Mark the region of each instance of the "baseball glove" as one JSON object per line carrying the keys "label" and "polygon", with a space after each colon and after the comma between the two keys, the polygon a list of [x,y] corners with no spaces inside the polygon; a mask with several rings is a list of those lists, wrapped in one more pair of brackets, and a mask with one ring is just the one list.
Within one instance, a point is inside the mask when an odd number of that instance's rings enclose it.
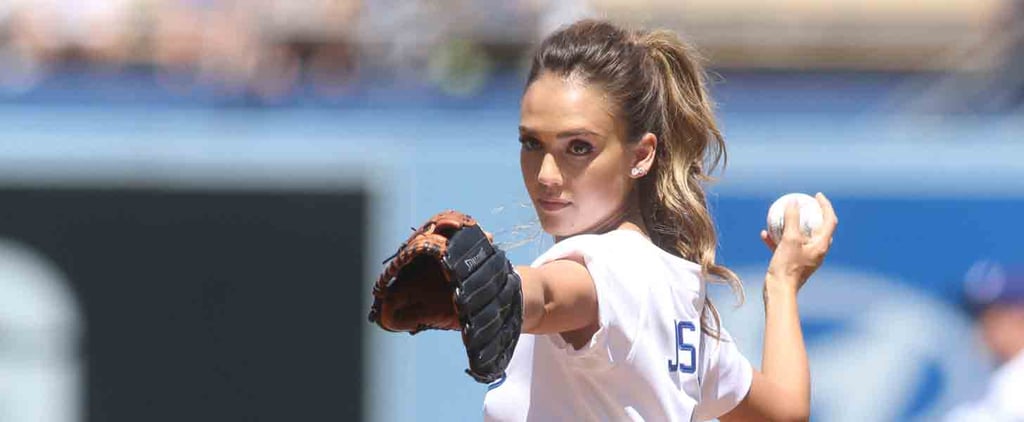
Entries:
{"label": "baseball glove", "polygon": [[373,287],[374,302],[369,313],[369,320],[387,331],[417,333],[426,329],[460,330],[469,361],[467,373],[479,382],[490,383],[502,377],[518,341],[522,323],[522,301],[521,280],[503,251],[492,245],[491,240],[472,217],[455,211],[445,211],[434,216],[413,233],[391,258],[385,261],[387,265]]}

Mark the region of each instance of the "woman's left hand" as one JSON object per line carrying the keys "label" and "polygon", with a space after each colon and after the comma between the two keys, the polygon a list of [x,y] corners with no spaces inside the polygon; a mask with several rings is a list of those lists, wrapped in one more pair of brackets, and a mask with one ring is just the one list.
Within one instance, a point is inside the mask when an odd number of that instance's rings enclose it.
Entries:
{"label": "woman's left hand", "polygon": [[800,289],[809,278],[822,264],[831,246],[838,219],[830,202],[823,193],[817,193],[815,197],[821,208],[823,215],[821,226],[809,236],[804,235],[800,229],[799,205],[795,200],[787,204],[783,234],[778,245],[769,237],[767,231],[762,230],[760,234],[762,240],[773,253],[766,275],[766,286],[792,288],[794,292]]}

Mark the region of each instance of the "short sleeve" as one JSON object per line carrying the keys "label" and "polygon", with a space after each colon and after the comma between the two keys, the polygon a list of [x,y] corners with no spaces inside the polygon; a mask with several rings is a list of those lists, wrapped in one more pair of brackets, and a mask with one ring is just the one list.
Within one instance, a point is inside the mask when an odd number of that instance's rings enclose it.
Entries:
{"label": "short sleeve", "polygon": [[[636,259],[623,252],[621,245],[608,245],[610,238],[590,235],[581,235],[562,241],[534,262],[534,266],[566,257],[582,257],[593,280],[598,299],[599,327],[588,343],[576,350],[557,334],[547,336],[554,345],[590,367],[613,364],[627,360],[631,357],[634,343],[639,332],[649,296],[650,287],[643,276],[637,277],[630,269],[640,265]],[[635,276],[624,277],[627,273]]]}
{"label": "short sleeve", "polygon": [[705,334],[703,339],[703,370],[701,374],[701,397],[696,409],[696,420],[708,420],[717,418],[735,408],[746,396],[749,391],[752,380],[753,368],[747,359],[741,354],[732,338],[722,326],[719,340]]}

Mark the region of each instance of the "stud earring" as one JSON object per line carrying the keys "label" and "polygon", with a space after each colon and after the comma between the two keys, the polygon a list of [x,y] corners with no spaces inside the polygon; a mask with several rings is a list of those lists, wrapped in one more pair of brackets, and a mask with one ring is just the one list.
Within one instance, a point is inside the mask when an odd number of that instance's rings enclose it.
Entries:
{"label": "stud earring", "polygon": [[630,174],[633,177],[639,177],[644,175],[645,174],[645,170],[641,167],[635,167],[631,169]]}

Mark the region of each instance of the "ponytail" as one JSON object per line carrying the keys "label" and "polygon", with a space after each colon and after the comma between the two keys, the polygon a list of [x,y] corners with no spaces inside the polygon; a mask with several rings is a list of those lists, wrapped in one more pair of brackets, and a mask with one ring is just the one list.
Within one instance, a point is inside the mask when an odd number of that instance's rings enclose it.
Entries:
{"label": "ponytail", "polygon": [[[639,35],[638,43],[646,48],[654,66],[660,124],[657,170],[640,185],[641,210],[647,225],[659,236],[658,243],[664,250],[677,250],[679,255],[700,264],[706,278],[729,285],[742,303],[743,291],[738,276],[726,267],[716,263],[717,234],[707,203],[703,183],[713,180],[708,174],[727,159],[724,139],[717,125],[713,110],[714,106],[706,90],[706,75],[694,49],[670,31],[657,31]],[[717,337],[719,322],[718,314],[710,300],[705,298],[707,307],[702,319],[706,329]]]}

